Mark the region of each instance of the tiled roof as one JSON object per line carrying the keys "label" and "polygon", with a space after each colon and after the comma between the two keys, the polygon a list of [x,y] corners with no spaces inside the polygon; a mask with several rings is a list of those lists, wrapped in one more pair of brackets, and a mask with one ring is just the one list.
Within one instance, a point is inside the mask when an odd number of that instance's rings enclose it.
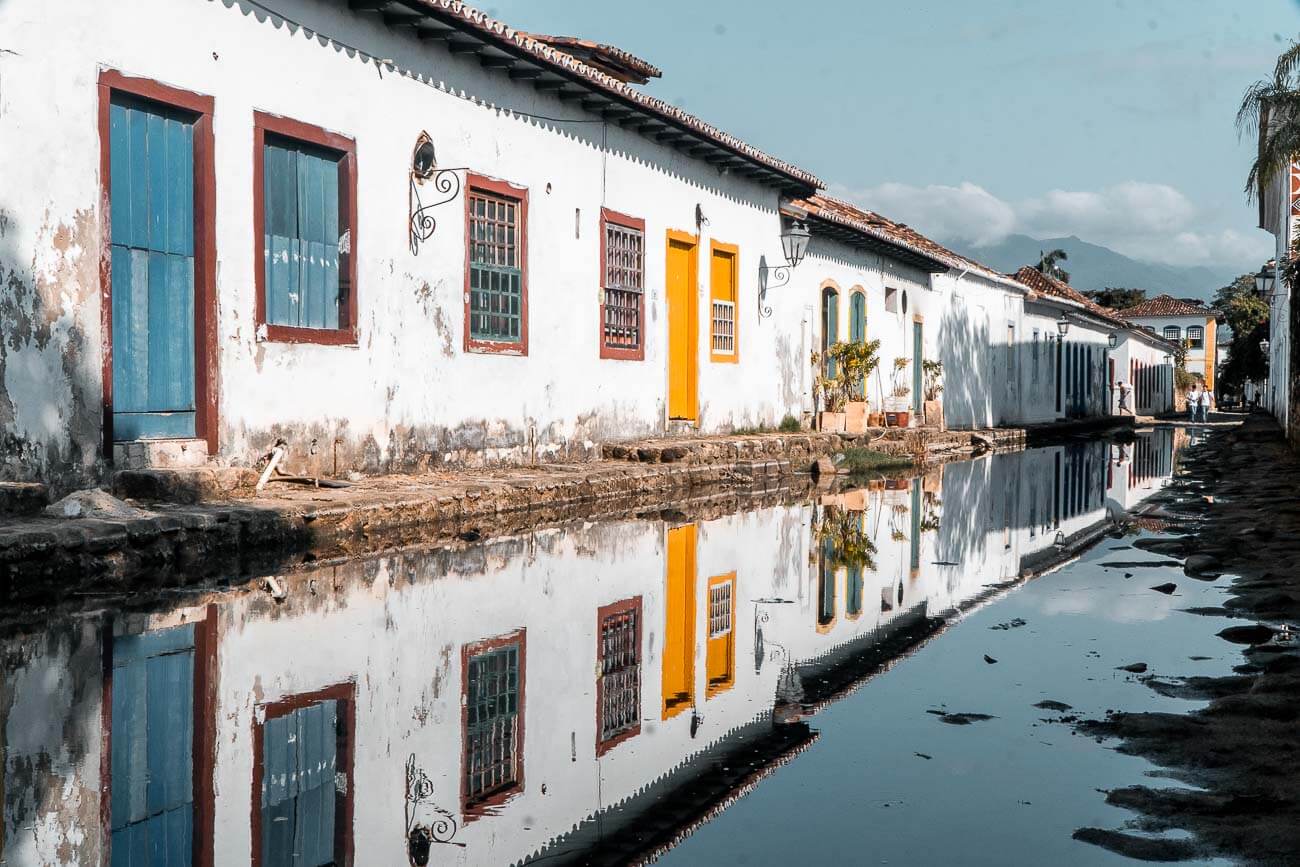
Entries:
{"label": "tiled roof", "polygon": [[1205,307],[1164,294],[1162,294],[1137,305],[1127,308],[1122,311],[1125,316],[1134,317],[1211,316],[1215,313]]}
{"label": "tiled roof", "polygon": [[529,33],[523,34],[573,56],[621,81],[633,81],[644,84],[651,78],[662,78],[662,72],[659,68],[628,52],[615,46],[568,36],[559,36]]}
{"label": "tiled roof", "polygon": [[996,282],[1011,283],[1010,279],[987,266],[952,251],[906,225],[825,194],[818,194],[791,204],[821,218],[872,237],[876,237],[941,263],[950,269],[974,273]]}
{"label": "tiled roof", "polygon": [[1111,324],[1135,333],[1152,342],[1172,346],[1162,338],[1149,332],[1125,318],[1121,314],[1129,314],[1129,310],[1117,311],[1096,303],[1067,283],[1039,271],[1031,266],[1023,266],[1014,276],[1015,280],[1025,285],[1035,292],[1070,301]]}
{"label": "tiled roof", "polygon": [[691,137],[718,147],[775,175],[771,179],[808,193],[825,185],[810,172],[774,157],[664,101],[650,96],[567,53],[513,28],[458,0],[364,0],[353,9],[383,14],[383,20],[392,26],[413,28],[422,38],[447,39],[453,50],[482,53],[486,66],[491,58],[499,61],[504,70],[516,62],[602,94],[608,105],[634,108],[637,114],[650,115],[661,129],[674,127],[690,134],[674,144],[691,149]]}

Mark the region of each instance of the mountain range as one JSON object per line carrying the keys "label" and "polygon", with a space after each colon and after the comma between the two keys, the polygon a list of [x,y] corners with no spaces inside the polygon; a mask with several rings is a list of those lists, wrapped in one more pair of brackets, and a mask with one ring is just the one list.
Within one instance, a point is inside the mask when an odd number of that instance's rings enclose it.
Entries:
{"label": "mountain range", "polygon": [[1070,284],[1081,291],[1111,287],[1140,288],[1147,290],[1148,298],[1163,292],[1178,297],[1194,297],[1209,301],[1218,289],[1232,282],[1240,273],[1231,269],[1202,266],[1173,266],[1135,260],[1106,247],[1087,242],[1075,236],[1041,239],[1014,233],[996,244],[975,247],[956,242],[948,244],[956,251],[1004,273],[1012,273],[1022,266],[1036,264],[1042,252],[1063,248],[1069,258],[1059,264],[1070,274]]}

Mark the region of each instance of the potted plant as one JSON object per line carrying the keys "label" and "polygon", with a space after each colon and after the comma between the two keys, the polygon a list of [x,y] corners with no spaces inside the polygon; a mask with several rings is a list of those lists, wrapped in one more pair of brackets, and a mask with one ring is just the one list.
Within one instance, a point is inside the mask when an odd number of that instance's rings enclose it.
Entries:
{"label": "potted plant", "polygon": [[906,370],[910,364],[910,359],[903,357],[895,357],[891,377],[892,388],[890,396],[886,398],[885,405],[886,424],[890,426],[905,427],[910,424],[910,405],[908,398],[912,390],[906,383],[904,375]]}
{"label": "potted plant", "polygon": [[815,388],[821,393],[824,409],[819,413],[818,430],[833,432],[843,432],[845,428],[845,418],[844,411],[845,397],[838,384],[838,378],[821,376],[815,379]]}
{"label": "potted plant", "polygon": [[834,363],[836,372],[835,385],[844,403],[845,429],[851,433],[864,433],[867,426],[867,403],[865,397],[865,381],[880,363],[877,355],[880,340],[863,342],[837,342],[827,349],[827,355]]}
{"label": "potted plant", "polygon": [[939,397],[943,390],[942,378],[943,374],[943,366],[941,362],[934,360],[923,360],[922,365],[924,394],[923,411],[925,423],[943,429],[944,425],[942,404]]}

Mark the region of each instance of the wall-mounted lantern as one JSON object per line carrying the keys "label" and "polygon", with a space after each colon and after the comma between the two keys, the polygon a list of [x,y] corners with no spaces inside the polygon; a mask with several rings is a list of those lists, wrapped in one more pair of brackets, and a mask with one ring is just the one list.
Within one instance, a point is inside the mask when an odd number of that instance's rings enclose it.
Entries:
{"label": "wall-mounted lantern", "polygon": [[[418,255],[420,245],[433,236],[437,225],[436,218],[429,212],[435,207],[452,201],[460,194],[461,182],[458,172],[460,168],[438,168],[435,149],[428,132],[421,132],[414,147],[409,168],[409,246],[413,255]],[[425,204],[421,198],[421,190],[426,183],[431,183],[438,199]]]}
{"label": "wall-mounted lantern", "polygon": [[[759,272],[758,315],[760,319],[772,316],[772,308],[764,303],[769,288],[779,288],[788,284],[791,276],[791,270],[801,262],[806,252],[811,233],[803,222],[791,219],[783,228],[780,238],[785,265],[775,266],[767,266],[765,258],[760,258]],[[768,283],[773,276],[778,282]]]}
{"label": "wall-mounted lantern", "polygon": [[1262,353],[1267,356],[1269,354],[1270,344],[1269,340],[1266,338],[1260,341],[1259,346]]}
{"label": "wall-mounted lantern", "polygon": [[1070,323],[1065,313],[1062,313],[1060,317],[1056,322],[1057,327],[1059,334],[1063,337],[1067,335],[1070,327]]}
{"label": "wall-mounted lantern", "polygon": [[1172,364],[1173,360],[1173,356],[1167,353],[1163,355],[1163,360],[1165,364]]}
{"label": "wall-mounted lantern", "polygon": [[1113,332],[1108,335],[1108,343],[1110,348],[1113,349],[1117,348],[1119,340],[1118,334]]}
{"label": "wall-mounted lantern", "polygon": [[1273,288],[1275,284],[1276,274],[1270,263],[1265,263],[1254,277],[1255,287],[1258,295],[1262,298],[1271,299],[1273,294]]}

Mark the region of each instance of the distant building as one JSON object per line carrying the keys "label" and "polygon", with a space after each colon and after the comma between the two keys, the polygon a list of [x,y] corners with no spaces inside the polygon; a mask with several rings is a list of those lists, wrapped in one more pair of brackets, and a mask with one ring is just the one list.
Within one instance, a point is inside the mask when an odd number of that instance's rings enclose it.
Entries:
{"label": "distant building", "polygon": [[1185,368],[1188,372],[1201,377],[1209,388],[1214,389],[1218,358],[1216,330],[1216,311],[1197,301],[1176,298],[1163,294],[1120,312],[1128,320],[1175,344],[1186,341],[1187,351]]}

